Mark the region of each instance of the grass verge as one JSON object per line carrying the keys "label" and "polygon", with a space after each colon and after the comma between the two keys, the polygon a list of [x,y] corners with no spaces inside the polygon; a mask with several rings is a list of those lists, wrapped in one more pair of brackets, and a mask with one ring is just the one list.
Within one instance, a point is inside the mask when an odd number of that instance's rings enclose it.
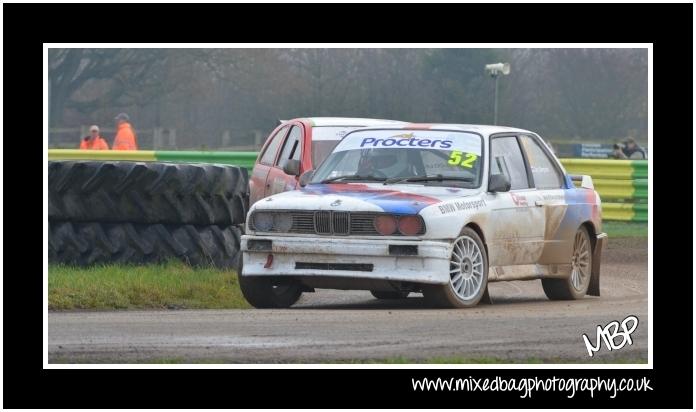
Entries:
{"label": "grass verge", "polygon": [[[49,309],[54,310],[87,309],[201,309],[244,308],[250,307],[241,294],[235,272],[210,268],[192,268],[179,262],[171,262],[166,264],[141,266],[119,265],[109,265],[84,268],[51,264],[48,271]],[[647,224],[632,222],[603,222],[603,230],[612,238],[647,238]],[[399,363],[397,359],[385,361],[391,363]],[[480,360],[472,363],[485,363]],[[438,363],[434,360],[426,363]]]}
{"label": "grass verge", "polygon": [[88,309],[189,309],[200,308],[213,309],[250,307],[241,294],[235,271],[210,268],[192,268],[177,261],[164,264],[140,266],[120,265],[108,265],[85,268],[50,264],[48,270],[48,297],[50,310]]}
{"label": "grass verge", "polygon": [[648,237],[648,227],[647,223],[635,222],[606,221],[602,225],[603,231],[607,233],[610,238],[629,237]]}

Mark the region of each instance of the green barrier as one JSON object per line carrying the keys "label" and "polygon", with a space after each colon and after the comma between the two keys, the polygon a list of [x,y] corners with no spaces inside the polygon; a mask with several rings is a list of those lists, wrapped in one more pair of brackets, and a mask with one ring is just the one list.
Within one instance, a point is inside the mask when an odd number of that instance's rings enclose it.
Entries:
{"label": "green barrier", "polygon": [[648,195],[648,183],[647,179],[626,180],[620,179],[615,180],[607,179],[593,179],[593,181],[595,188],[602,198],[611,199],[647,199]]}
{"label": "green barrier", "polygon": [[182,162],[191,163],[216,163],[234,165],[246,168],[251,170],[255,164],[257,152],[207,152],[185,151],[146,151],[142,150],[134,151],[100,150],[56,149],[49,149],[48,154],[48,160],[95,160],[140,161]]}
{"label": "green barrier", "polygon": [[635,214],[633,208],[633,204],[619,203],[602,203],[602,216],[604,220],[632,221]]}
{"label": "green barrier", "polygon": [[634,198],[648,200],[648,179],[636,179],[633,183],[635,191],[634,192]]}
{"label": "green barrier", "polygon": [[648,205],[646,204],[634,204],[634,216],[633,220],[635,221],[642,222],[648,222]]}
{"label": "green barrier", "polygon": [[155,155],[155,151],[146,151],[142,150],[134,151],[110,150],[91,150],[69,149],[48,149],[48,160],[113,160],[136,161],[156,161]]}
{"label": "green barrier", "polygon": [[602,203],[602,214],[603,220],[631,221],[636,222],[648,222],[648,204],[630,203]]}
{"label": "green barrier", "polygon": [[634,160],[633,163],[634,172],[633,177],[635,179],[648,179],[648,160]]}
{"label": "green barrier", "polygon": [[590,174],[595,179],[648,179],[648,169],[647,160],[623,160],[601,159],[559,159],[569,174]]}
{"label": "green barrier", "polygon": [[643,222],[647,222],[648,214],[648,160],[579,159],[560,159],[569,174],[575,174],[590,175],[597,191],[602,199],[603,220],[617,220]]}
{"label": "green barrier", "polygon": [[206,152],[184,151],[155,151],[155,156],[157,161],[170,162],[205,163],[217,163],[234,165],[247,168],[251,170],[256,162],[257,152]]}

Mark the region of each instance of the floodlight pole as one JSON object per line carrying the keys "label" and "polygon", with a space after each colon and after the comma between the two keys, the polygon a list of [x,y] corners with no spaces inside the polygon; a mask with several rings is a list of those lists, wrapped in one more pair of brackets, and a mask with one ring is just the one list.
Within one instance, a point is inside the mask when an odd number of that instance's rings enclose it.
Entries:
{"label": "floodlight pole", "polygon": [[494,116],[493,125],[497,125],[498,115],[498,75],[497,73],[493,75],[493,76],[495,80],[495,85],[494,106]]}
{"label": "floodlight pole", "polygon": [[490,76],[494,78],[495,82],[494,107],[494,114],[493,125],[497,125],[498,121],[498,93],[499,91],[498,78],[501,74],[504,75],[508,75],[510,72],[510,67],[509,63],[494,63],[485,65],[484,69]]}

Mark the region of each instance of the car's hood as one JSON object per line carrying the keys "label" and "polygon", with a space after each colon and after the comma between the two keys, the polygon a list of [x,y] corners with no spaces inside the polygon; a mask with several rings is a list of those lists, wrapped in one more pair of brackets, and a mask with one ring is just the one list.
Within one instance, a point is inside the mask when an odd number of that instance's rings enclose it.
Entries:
{"label": "car's hood", "polygon": [[302,189],[277,194],[262,200],[255,204],[255,208],[283,210],[319,210],[326,209],[337,210],[386,212],[400,214],[414,214],[426,207],[447,200],[472,195],[478,193],[479,189],[467,189],[448,187],[427,186],[414,184],[402,185],[384,185],[380,183],[360,184],[317,184],[309,185]]}

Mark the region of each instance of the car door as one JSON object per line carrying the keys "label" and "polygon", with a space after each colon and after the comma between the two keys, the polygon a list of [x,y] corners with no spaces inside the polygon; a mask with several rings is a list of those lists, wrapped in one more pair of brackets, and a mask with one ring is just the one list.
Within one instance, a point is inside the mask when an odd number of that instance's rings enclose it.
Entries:
{"label": "car door", "polygon": [[531,264],[537,261],[542,252],[544,236],[544,214],[542,208],[536,205],[540,196],[534,187],[533,179],[524,154],[521,148],[518,136],[510,135],[491,136],[490,147],[489,174],[505,174],[511,182],[511,191],[490,194],[491,215],[489,222],[492,229],[488,242],[490,266],[498,266]]}
{"label": "car door", "polygon": [[290,128],[290,124],[278,129],[275,133],[271,135],[262,149],[249,181],[250,197],[250,205],[252,205],[257,201],[265,197],[267,190],[267,182],[270,170],[272,169],[278,156],[280,146]]}
{"label": "car door", "polygon": [[301,124],[293,124],[290,129],[281,147],[280,154],[277,158],[272,168],[270,168],[266,182],[266,186],[265,197],[286,191],[295,189],[298,183],[299,175],[290,175],[285,173],[283,168],[288,160],[296,160],[301,162],[302,156],[304,132]]}
{"label": "car door", "polygon": [[543,251],[537,263],[542,264],[554,264],[569,263],[572,251],[574,235],[577,227],[562,227],[562,222],[566,214],[568,206],[565,197],[565,183],[562,171],[546,146],[537,135],[520,135],[520,140],[530,167],[535,187],[539,198],[535,201],[536,206],[543,210],[545,224],[544,233]]}

